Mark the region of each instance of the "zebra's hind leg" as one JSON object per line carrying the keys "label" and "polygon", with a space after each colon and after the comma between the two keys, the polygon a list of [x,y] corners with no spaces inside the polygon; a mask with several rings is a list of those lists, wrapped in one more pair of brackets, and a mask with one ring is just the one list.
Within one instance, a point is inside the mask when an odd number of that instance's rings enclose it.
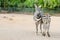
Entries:
{"label": "zebra's hind leg", "polygon": [[48,26],[47,35],[49,38],[50,36],[49,32],[49,28]]}
{"label": "zebra's hind leg", "polygon": [[47,32],[48,37],[50,37],[49,31],[50,25],[50,23],[48,23]]}
{"label": "zebra's hind leg", "polygon": [[50,36],[49,32],[48,31],[47,34],[49,38]]}
{"label": "zebra's hind leg", "polygon": [[43,32],[42,35],[45,36],[46,34],[47,33]]}

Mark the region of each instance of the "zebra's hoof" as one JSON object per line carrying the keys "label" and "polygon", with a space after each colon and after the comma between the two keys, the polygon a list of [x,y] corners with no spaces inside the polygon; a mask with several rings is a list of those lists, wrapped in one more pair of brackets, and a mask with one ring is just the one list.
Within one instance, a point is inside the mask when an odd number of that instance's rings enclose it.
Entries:
{"label": "zebra's hoof", "polygon": [[50,34],[48,34],[48,37],[50,37]]}
{"label": "zebra's hoof", "polygon": [[41,35],[45,36],[47,34],[44,33]]}
{"label": "zebra's hoof", "polygon": [[50,37],[50,35],[51,34],[47,33],[48,37]]}

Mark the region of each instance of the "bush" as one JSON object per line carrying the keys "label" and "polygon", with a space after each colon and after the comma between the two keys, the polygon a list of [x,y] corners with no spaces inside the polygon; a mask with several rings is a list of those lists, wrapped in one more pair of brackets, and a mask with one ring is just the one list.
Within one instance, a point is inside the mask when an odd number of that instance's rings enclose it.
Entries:
{"label": "bush", "polygon": [[[41,5],[42,6],[42,8],[48,8],[48,9],[56,9],[56,8],[60,8],[60,0],[0,0],[0,4],[2,4],[0,5],[1,7],[7,7],[8,8],[8,7],[19,7],[19,8],[27,7],[27,8],[33,8],[34,3],[38,3],[38,5]],[[1,5],[2,5],[2,6]]]}

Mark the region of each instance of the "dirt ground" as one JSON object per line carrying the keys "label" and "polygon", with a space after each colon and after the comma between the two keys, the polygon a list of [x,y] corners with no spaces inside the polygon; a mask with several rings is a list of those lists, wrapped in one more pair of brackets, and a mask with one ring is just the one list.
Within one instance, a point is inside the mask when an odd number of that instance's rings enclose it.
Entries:
{"label": "dirt ground", "polygon": [[39,31],[39,35],[36,35],[35,33],[36,29],[35,31],[35,26],[33,18],[33,15],[29,15],[21,14],[0,14],[0,40],[60,40],[60,17],[52,16],[51,15],[51,20],[50,31],[51,37],[46,37],[48,36],[43,37],[40,32],[40,29]]}

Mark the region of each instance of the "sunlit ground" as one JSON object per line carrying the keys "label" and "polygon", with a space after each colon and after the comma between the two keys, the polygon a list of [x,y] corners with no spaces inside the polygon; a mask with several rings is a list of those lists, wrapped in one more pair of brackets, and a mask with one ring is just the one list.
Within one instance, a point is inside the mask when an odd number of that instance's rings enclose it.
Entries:
{"label": "sunlit ground", "polygon": [[39,31],[39,35],[36,35],[35,32],[35,26],[33,18],[33,15],[29,15],[21,14],[0,14],[0,40],[60,40],[60,17],[52,16],[51,17],[51,22],[50,31],[51,37],[46,37],[48,36],[44,37],[42,36],[40,32],[40,29]]}

